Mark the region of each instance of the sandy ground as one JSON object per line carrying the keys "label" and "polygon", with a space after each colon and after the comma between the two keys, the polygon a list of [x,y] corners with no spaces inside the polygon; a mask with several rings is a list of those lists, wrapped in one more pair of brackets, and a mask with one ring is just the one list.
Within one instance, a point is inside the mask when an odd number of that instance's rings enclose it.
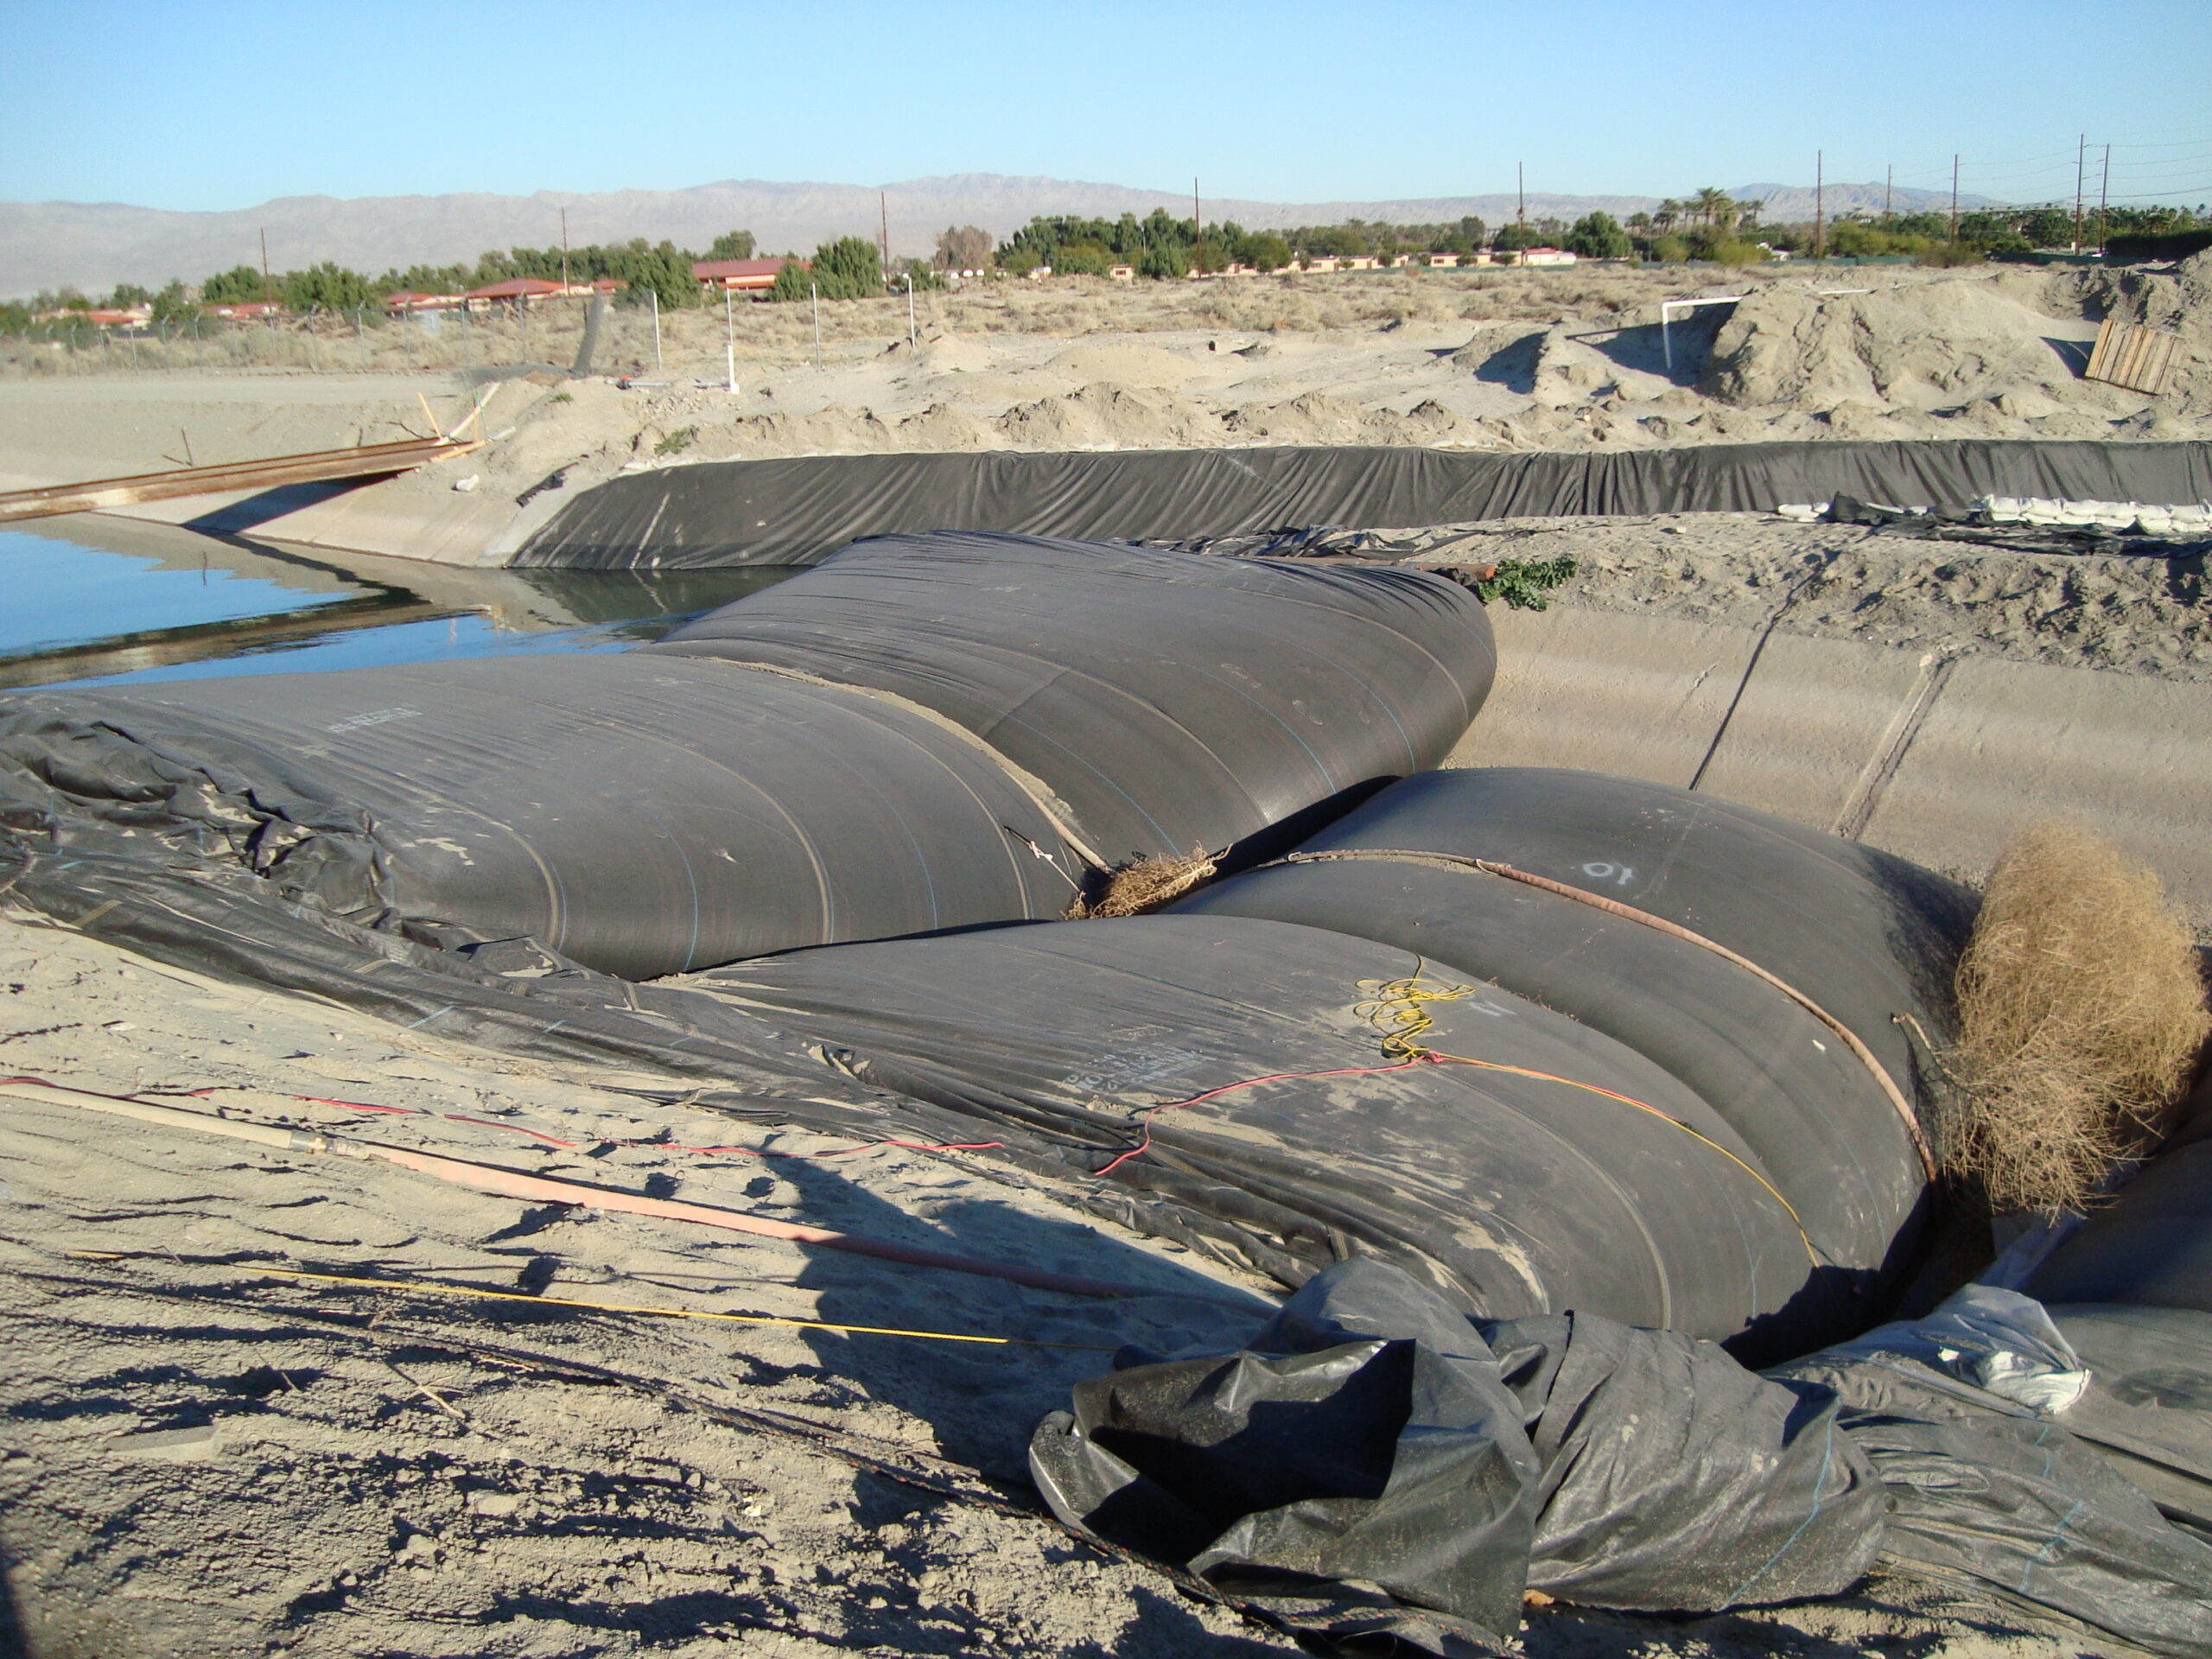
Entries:
{"label": "sandy ground", "polygon": [[[1182,1596],[1164,1574],[1083,1545],[1040,1515],[1020,1480],[1027,1429],[1124,1341],[1160,1348],[1249,1331],[1262,1298],[1197,1258],[1082,1221],[1046,1187],[976,1160],[888,1150],[827,1160],[828,1142],[649,1105],[549,1071],[396,1030],[353,1014],[195,979],[70,936],[0,921],[0,1040],[9,1069],[105,1090],[206,1091],[187,1103],[267,1122],[315,1128],[1134,1284],[1144,1294],[1102,1301],[649,1220],[498,1199],[382,1166],[271,1151],[10,1099],[0,1101],[0,1286],[12,1361],[0,1386],[0,1543],[16,1616],[40,1659],[276,1653],[438,1656],[826,1652],[1226,1655],[1295,1650],[1280,1634]],[[1691,1620],[1535,1610],[1525,1635],[1533,1654],[1576,1659],[1662,1652],[1726,1659],[1867,1651],[1968,1659],[2103,1649],[1932,1586],[1885,1579],[1837,1603]],[[471,1301],[270,1278],[259,1266],[421,1280],[628,1304],[1005,1336],[1083,1347],[998,1347]],[[300,1100],[315,1094],[475,1119],[364,1113]],[[784,1160],[683,1152],[671,1142],[795,1152]]]}
{"label": "sandy ground", "polygon": [[1365,541],[1393,544],[1414,562],[1484,563],[1573,558],[1578,574],[1552,593],[1560,605],[1643,613],[1952,654],[1969,653],[2196,682],[2212,678],[2212,610],[2206,607],[2205,540],[2133,537],[2126,551],[2061,551],[1923,539],[1851,524],[1794,524],[1769,515],[1717,513],[1624,518],[1531,518],[1372,533]]}
{"label": "sandy ground", "polygon": [[[600,361],[637,365],[640,384],[547,374],[489,383],[480,454],[372,488],[398,512],[433,513],[459,482],[504,501],[558,474],[568,493],[626,469],[735,457],[823,453],[1366,443],[1499,449],[1632,448],[1781,438],[2030,437],[2172,439],[2212,435],[2212,255],[2172,271],[2087,273],[1996,266],[1950,273],[1897,267],[1696,273],[1663,268],[1287,276],[1173,284],[1002,283],[918,297],[912,346],[903,298],[826,306],[818,360],[806,307],[745,305],[734,311],[736,393],[726,390],[724,317],[696,310],[664,315],[664,372],[635,350],[637,319],[619,312]],[[387,351],[363,372],[185,370],[0,378],[0,482],[49,482],[198,460],[228,460],[397,436],[463,416],[482,367],[446,359],[397,373]],[[2172,389],[2158,399],[2080,378],[2100,318],[2108,313],[2178,328],[2185,343]],[[1656,319],[1661,300],[1716,293],[1747,297],[1675,321],[1670,369]]]}

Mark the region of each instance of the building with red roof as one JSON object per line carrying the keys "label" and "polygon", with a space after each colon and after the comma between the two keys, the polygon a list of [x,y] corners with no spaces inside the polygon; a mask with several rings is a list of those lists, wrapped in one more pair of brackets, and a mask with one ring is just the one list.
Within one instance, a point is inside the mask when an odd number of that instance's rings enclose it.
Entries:
{"label": "building with red roof", "polygon": [[[763,292],[772,289],[780,270],[791,260],[779,257],[760,258],[696,261],[691,267],[693,276],[707,291]],[[806,262],[797,261],[804,269]]]}
{"label": "building with red roof", "polygon": [[516,277],[469,289],[462,298],[470,310],[480,310],[501,302],[518,307],[562,297],[587,297],[625,289],[628,284],[616,278],[604,278],[564,284],[557,281],[528,277]]}

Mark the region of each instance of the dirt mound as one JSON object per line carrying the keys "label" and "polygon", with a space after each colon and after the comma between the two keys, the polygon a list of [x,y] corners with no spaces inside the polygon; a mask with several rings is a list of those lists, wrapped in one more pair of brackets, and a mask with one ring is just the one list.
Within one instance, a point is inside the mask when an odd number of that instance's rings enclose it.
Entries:
{"label": "dirt mound", "polygon": [[989,424],[952,405],[940,403],[899,422],[896,429],[899,448],[920,451],[968,451],[1001,447],[1001,435]]}
{"label": "dirt mound", "polygon": [[[806,454],[866,453],[899,448],[892,429],[869,410],[855,410],[835,404],[811,414],[796,415],[777,410],[714,427],[700,427],[688,442],[671,454],[683,462],[729,459]],[[661,442],[674,439],[675,432],[658,438],[651,428],[638,439],[639,459],[656,457]]]}
{"label": "dirt mound", "polygon": [[2066,351],[2088,332],[2082,324],[2049,317],[1980,278],[1897,285],[1867,294],[1821,296],[1808,289],[1771,288],[1746,298],[1719,331],[1697,390],[1706,396],[1735,406],[1788,405],[1829,410],[1849,400],[1923,413],[2031,388],[2075,404],[2084,390]]}
{"label": "dirt mound", "polygon": [[2088,288],[2089,304],[2121,321],[2175,332],[2182,340],[2169,391],[2160,401],[2178,411],[2202,414],[2212,410],[2212,249],[2182,262],[2171,271],[2124,269],[2094,273]]}
{"label": "dirt mound", "polygon": [[1190,447],[1220,443],[1223,428],[1217,417],[1198,405],[1162,392],[1141,392],[1114,383],[1085,385],[1071,395],[1047,397],[1009,409],[995,424],[998,431],[1016,446],[1043,449]]}
{"label": "dirt mound", "polygon": [[1057,354],[1045,367],[1065,375],[1079,385],[1104,384],[1154,389],[1180,387],[1198,372],[1198,365],[1179,354],[1156,346],[1130,343],[1083,344]]}

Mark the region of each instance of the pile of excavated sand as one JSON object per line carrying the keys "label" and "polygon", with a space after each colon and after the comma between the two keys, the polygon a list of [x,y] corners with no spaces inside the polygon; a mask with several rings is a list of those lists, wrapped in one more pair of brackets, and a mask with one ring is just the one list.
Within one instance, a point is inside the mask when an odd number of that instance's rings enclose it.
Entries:
{"label": "pile of excavated sand", "polygon": [[[623,471],[734,458],[896,451],[1217,447],[1293,443],[1415,445],[1504,450],[1630,448],[1778,439],[2175,439],[2212,435],[2212,255],[2180,268],[2090,273],[2024,269],[1760,270],[1731,274],[1723,289],[1667,269],[1277,277],[1188,284],[1005,283],[917,297],[919,349],[909,344],[904,298],[825,306],[818,359],[806,308],[740,307],[732,391],[722,315],[672,311],[663,318],[667,369],[625,382],[537,374],[501,385],[485,412],[486,449],[454,465],[366,488],[347,547],[410,555],[456,482],[477,491],[493,530],[506,504],[556,474],[572,493]],[[27,484],[149,469],[181,456],[184,427],[200,459],[275,454],[423,428],[417,385],[447,422],[468,404],[453,377],[259,375],[0,380],[0,472]],[[2157,398],[2080,378],[2106,313],[2179,331],[2184,344],[2171,391]],[[1662,333],[1657,302],[1719,293],[1744,298],[1681,315]]]}
{"label": "pile of excavated sand", "polygon": [[2178,406],[2201,412],[2212,408],[2212,249],[2182,262],[2171,275],[2144,270],[2118,270],[2098,273],[2088,287],[2089,302],[2123,321],[2173,331],[2181,337],[2182,346],[2174,365],[2174,401]]}
{"label": "pile of excavated sand", "polygon": [[1578,574],[1552,595],[1557,603],[1944,652],[1962,652],[2196,682],[2212,681],[2212,590],[2205,577],[2206,543],[2175,539],[2170,551],[2078,552],[1924,540],[1851,524],[1801,524],[1759,514],[1715,513],[1637,518],[1511,519],[1371,534],[1415,561],[1456,563],[1574,559]]}

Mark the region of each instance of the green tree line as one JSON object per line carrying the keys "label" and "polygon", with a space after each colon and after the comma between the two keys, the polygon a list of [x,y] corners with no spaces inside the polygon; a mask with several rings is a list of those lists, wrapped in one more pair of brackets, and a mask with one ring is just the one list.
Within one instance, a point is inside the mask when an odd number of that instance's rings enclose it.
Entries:
{"label": "green tree line", "polygon": [[259,268],[244,264],[212,274],[194,287],[175,279],[157,290],[124,283],[105,296],[91,296],[73,289],[41,291],[28,302],[0,302],[0,332],[21,333],[42,312],[150,307],[156,323],[175,323],[199,315],[200,306],[274,300],[296,313],[378,308],[393,292],[457,293],[518,276],[559,281],[565,268],[572,282],[614,278],[627,284],[625,298],[642,304],[650,292],[664,309],[705,303],[705,296],[690,271],[694,261],[753,257],[756,240],[750,232],[737,229],[720,236],[703,254],[638,237],[626,242],[577,245],[486,251],[473,264],[416,265],[370,276],[329,261],[265,276]]}

